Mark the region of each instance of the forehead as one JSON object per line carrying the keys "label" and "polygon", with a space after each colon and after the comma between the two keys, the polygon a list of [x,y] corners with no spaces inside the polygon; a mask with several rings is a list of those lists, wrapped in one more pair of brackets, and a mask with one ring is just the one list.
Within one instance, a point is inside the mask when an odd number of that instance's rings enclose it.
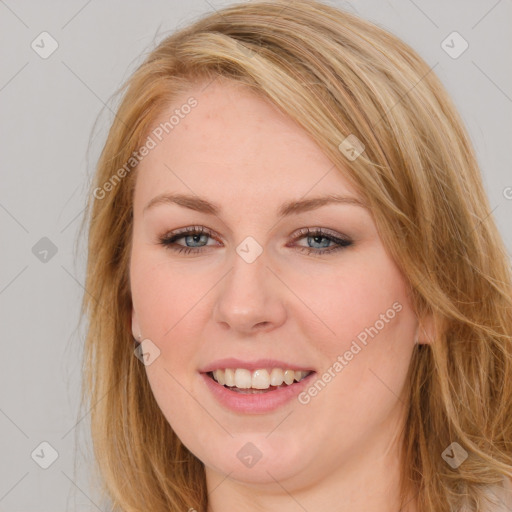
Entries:
{"label": "forehead", "polygon": [[[247,200],[262,198],[279,200],[302,197],[306,194],[335,193],[357,195],[339,170],[303,128],[267,100],[256,94],[247,87],[229,80],[218,79],[210,83],[196,84],[180,96],[152,123],[150,135],[157,144],[139,164],[136,196],[143,197],[146,201],[158,193],[175,191],[215,196],[219,202],[233,201],[235,197]],[[190,102],[191,98],[197,102],[193,108],[182,108]],[[159,129],[161,133],[161,141],[151,134]]]}

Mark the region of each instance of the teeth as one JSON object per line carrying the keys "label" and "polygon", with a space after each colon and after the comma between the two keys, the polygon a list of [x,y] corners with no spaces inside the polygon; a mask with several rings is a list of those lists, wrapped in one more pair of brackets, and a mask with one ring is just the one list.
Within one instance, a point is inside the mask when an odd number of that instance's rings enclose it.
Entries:
{"label": "teeth", "polygon": [[270,377],[268,371],[264,369],[260,369],[262,370],[257,370],[253,372],[252,377],[252,387],[256,389],[267,389],[270,384]]}
{"label": "teeth", "polygon": [[235,369],[235,386],[241,389],[247,389],[251,388],[252,384],[251,373],[248,369]]}
{"label": "teeth", "polygon": [[219,370],[215,370],[213,373],[214,378],[219,384],[224,385],[225,383],[225,379],[224,372],[223,372]]}
{"label": "teeth", "polygon": [[274,368],[271,372],[270,377],[270,385],[274,386],[278,386],[283,384],[284,379],[283,376],[283,372],[282,370],[278,368]]}
{"label": "teeth", "polygon": [[296,381],[299,382],[311,372],[305,371],[283,370],[279,368],[272,368],[271,370],[263,369],[259,369],[252,372],[246,369],[239,369],[218,369],[212,372],[214,380],[220,384],[230,387],[236,387],[240,389],[250,389],[250,388],[262,390],[267,389],[271,386],[282,386],[283,384],[290,385]]}
{"label": "teeth", "polygon": [[234,378],[235,372],[231,369],[227,369],[223,372],[222,370],[217,370],[217,372],[222,373],[224,373],[224,377],[225,383],[224,383],[226,386],[233,387],[235,386],[235,376]]}
{"label": "teeth", "polygon": [[295,371],[291,370],[286,370],[284,373],[284,381],[287,385],[291,385],[294,381],[295,377]]}

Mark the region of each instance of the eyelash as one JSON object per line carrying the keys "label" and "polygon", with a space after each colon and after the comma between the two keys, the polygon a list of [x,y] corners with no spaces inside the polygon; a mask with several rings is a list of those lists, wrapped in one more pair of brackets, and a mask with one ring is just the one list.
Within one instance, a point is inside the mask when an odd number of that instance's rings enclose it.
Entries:
{"label": "eyelash", "polygon": [[[323,250],[299,246],[298,251],[304,252],[308,255],[312,255],[321,256],[339,251],[354,244],[352,241],[346,237],[342,238],[334,236],[320,228],[301,228],[294,242],[306,237],[312,238],[319,237],[325,238],[339,245],[332,247]],[[201,253],[206,246],[195,248],[183,246],[176,246],[173,242],[187,236],[207,234],[210,238],[214,238],[211,231],[201,226],[195,226],[192,228],[185,228],[169,234],[163,237],[159,238],[159,243],[166,248],[175,252],[188,254],[193,253]]]}

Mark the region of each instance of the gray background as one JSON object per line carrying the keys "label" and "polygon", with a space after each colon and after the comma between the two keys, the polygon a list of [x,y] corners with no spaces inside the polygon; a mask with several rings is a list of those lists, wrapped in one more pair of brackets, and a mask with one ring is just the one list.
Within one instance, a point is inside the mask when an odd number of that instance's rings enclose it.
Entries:
{"label": "gray background", "polygon": [[[110,97],[139,64],[147,52],[166,35],[200,15],[234,2],[154,0],[148,2],[122,1],[0,1],[0,29],[2,65],[0,72],[0,138],[2,142],[1,164],[0,215],[2,242],[0,273],[0,303],[2,351],[0,362],[0,511],[49,512],[65,510],[88,511],[105,510],[91,488],[86,462],[90,460],[89,415],[77,416],[83,327],[78,326],[79,305],[84,289],[85,243],[78,241],[77,231],[83,213],[86,189],[116,107]],[[512,100],[512,68],[510,59],[512,0],[424,0],[328,2],[355,12],[394,33],[417,50],[443,81],[461,112],[478,154],[493,213],[510,252],[512,245],[512,188],[510,145]],[[440,43],[455,30],[469,43],[469,48],[455,60],[445,52]],[[30,46],[45,30],[58,42],[58,49],[45,60]],[[46,470],[37,465],[50,460],[51,450],[38,445],[46,440],[60,455]],[[75,456],[78,461],[78,471],[74,471]]]}

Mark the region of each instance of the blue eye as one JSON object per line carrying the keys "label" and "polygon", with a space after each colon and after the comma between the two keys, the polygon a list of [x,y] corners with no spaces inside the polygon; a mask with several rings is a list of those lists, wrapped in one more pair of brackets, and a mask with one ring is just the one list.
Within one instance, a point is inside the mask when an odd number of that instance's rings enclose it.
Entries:
{"label": "blue eye", "polygon": [[[159,243],[165,247],[177,253],[182,253],[187,254],[204,252],[208,238],[213,238],[213,233],[209,230],[201,226],[194,226],[173,232],[159,239]],[[296,246],[299,251],[311,255],[323,255],[341,250],[353,244],[352,240],[344,236],[335,236],[320,228],[302,228],[294,240],[295,242],[303,238],[308,239],[308,247],[302,246]],[[177,240],[185,239],[186,245],[176,244]],[[329,244],[334,243],[333,246],[327,247],[326,242]],[[187,244],[197,245],[191,246]],[[314,247],[318,245],[321,247]]]}
{"label": "blue eye", "polygon": [[[308,247],[298,246],[299,250],[309,255],[324,255],[338,251],[350,246],[353,245],[353,241],[344,235],[336,236],[321,228],[302,228],[299,232],[300,236],[296,237],[295,241],[299,240],[303,238],[308,239]],[[326,241],[329,243],[334,242],[332,243],[336,244],[324,250],[319,250],[314,248],[314,245],[319,244],[321,249],[326,247],[325,243],[321,243],[320,240]],[[314,241],[310,244],[310,239]]]}
{"label": "blue eye", "polygon": [[182,238],[186,239],[186,243],[199,244],[201,239],[204,241],[208,238],[212,238],[212,232],[206,228],[199,226],[195,226],[192,228],[185,228],[174,232],[159,239],[160,244],[169,249],[178,253],[183,253],[187,254],[192,253],[198,253],[202,252],[202,246],[194,247],[185,246],[174,243]]}

